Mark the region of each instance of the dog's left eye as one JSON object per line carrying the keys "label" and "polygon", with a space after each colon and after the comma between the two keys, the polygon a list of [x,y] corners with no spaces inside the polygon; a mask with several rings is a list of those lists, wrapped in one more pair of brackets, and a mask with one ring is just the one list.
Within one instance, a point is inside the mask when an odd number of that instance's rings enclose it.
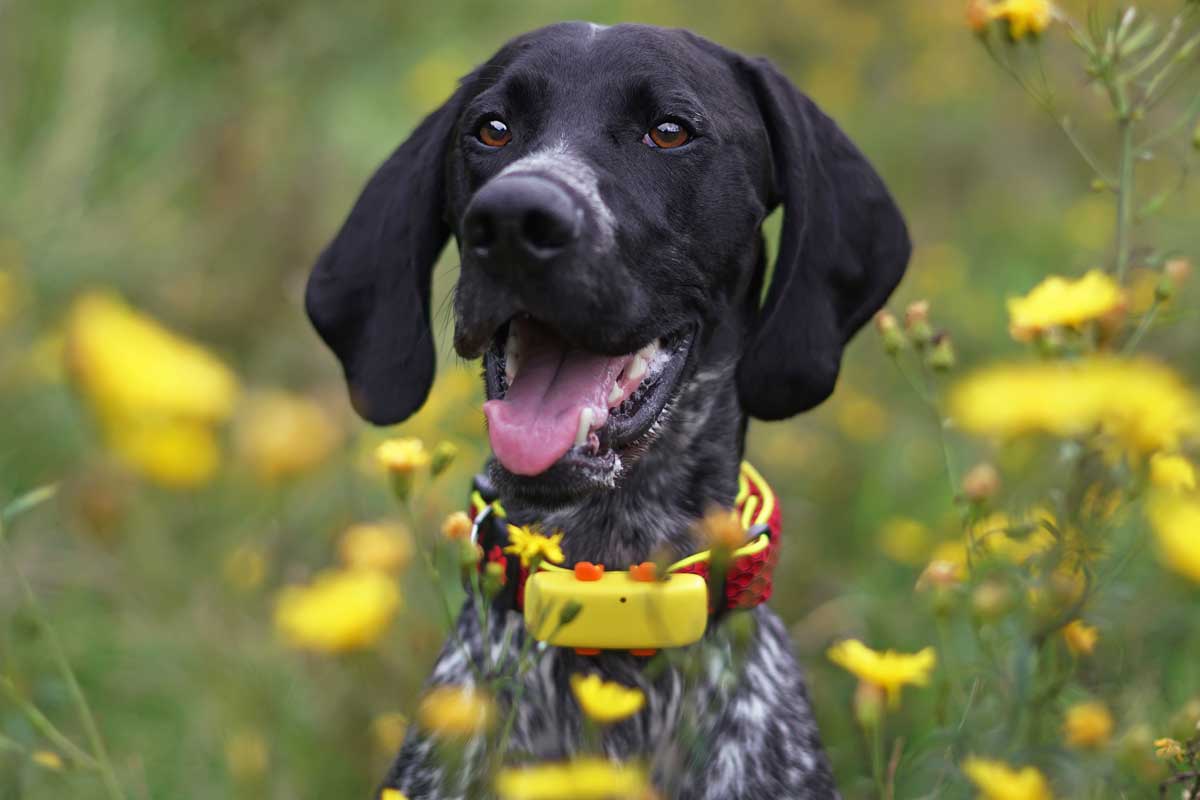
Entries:
{"label": "dog's left eye", "polygon": [[503,121],[497,118],[492,118],[485,121],[480,127],[477,137],[482,143],[490,147],[499,148],[504,146],[512,140],[512,132]]}
{"label": "dog's left eye", "polygon": [[666,120],[651,128],[643,137],[643,142],[649,146],[665,149],[675,148],[687,143],[691,139],[691,135],[686,128],[677,122]]}

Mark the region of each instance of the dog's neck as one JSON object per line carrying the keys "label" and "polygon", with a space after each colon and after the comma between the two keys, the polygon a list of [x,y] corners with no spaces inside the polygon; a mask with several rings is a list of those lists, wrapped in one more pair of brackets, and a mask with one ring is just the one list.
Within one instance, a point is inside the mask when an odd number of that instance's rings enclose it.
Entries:
{"label": "dog's neck", "polygon": [[721,368],[704,370],[695,375],[666,413],[657,436],[620,477],[615,488],[595,493],[565,506],[554,506],[527,499],[502,497],[510,520],[518,524],[536,524],[548,533],[564,532],[563,547],[568,563],[590,561],[620,570],[663,553],[677,558],[696,551],[695,524],[712,505],[731,507],[735,498],[745,425],[733,380],[733,366]]}

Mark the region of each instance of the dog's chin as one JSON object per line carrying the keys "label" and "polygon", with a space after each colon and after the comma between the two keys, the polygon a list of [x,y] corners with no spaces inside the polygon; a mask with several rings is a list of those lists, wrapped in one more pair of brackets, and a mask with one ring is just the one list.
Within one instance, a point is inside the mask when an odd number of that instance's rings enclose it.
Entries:
{"label": "dog's chin", "polygon": [[[675,330],[653,339],[627,356],[607,357],[556,341],[556,332],[530,318],[516,317],[498,328],[484,360],[489,430],[495,456],[489,463],[489,478],[503,497],[519,498],[545,505],[565,505],[594,493],[612,490],[655,442],[693,366],[694,325]],[[568,419],[577,412],[569,391],[588,393],[590,380],[596,380],[590,396],[604,395],[607,409],[582,413],[573,434],[563,430],[567,422],[547,423],[546,418]],[[539,442],[527,448],[526,440]]]}

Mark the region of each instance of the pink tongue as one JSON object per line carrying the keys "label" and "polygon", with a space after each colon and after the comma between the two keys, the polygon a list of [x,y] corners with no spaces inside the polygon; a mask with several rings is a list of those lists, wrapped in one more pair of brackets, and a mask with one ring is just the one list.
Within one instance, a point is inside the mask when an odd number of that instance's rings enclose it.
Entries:
{"label": "pink tongue", "polygon": [[580,412],[587,407],[594,411],[589,433],[601,427],[608,419],[607,399],[618,376],[632,356],[609,357],[578,350],[568,350],[564,342],[543,327],[527,321],[513,321],[519,328],[519,372],[503,400],[490,400],[482,406],[488,421],[490,442],[495,456],[511,473],[535,476],[550,467],[574,445],[579,425]]}

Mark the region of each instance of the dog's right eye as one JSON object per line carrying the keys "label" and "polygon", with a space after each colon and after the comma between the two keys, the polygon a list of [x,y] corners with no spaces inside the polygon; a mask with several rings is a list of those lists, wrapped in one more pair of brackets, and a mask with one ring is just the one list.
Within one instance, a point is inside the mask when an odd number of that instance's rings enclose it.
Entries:
{"label": "dog's right eye", "polygon": [[503,121],[497,118],[491,118],[484,122],[477,133],[478,140],[489,147],[498,148],[503,147],[511,141],[512,137],[511,131]]}

